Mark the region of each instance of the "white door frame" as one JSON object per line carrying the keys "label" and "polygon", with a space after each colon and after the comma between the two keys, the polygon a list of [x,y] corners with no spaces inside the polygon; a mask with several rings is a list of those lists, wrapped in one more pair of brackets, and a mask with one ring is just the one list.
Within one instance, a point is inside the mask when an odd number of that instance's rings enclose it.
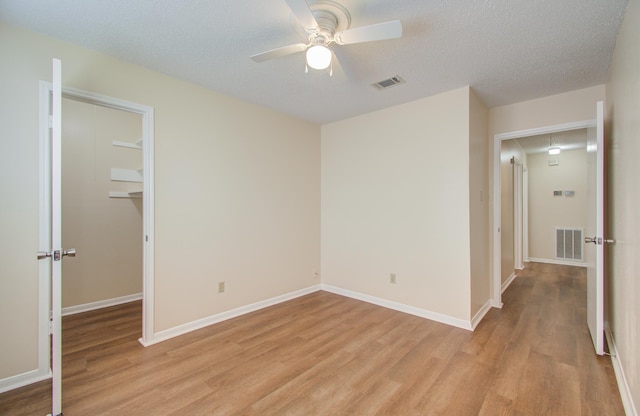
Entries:
{"label": "white door frame", "polygon": [[574,122],[503,133],[494,135],[493,150],[493,230],[492,234],[493,242],[493,257],[492,255],[493,271],[492,307],[502,308],[501,291],[502,284],[501,279],[501,172],[500,167],[501,141],[520,138],[544,134],[550,134],[560,132],[587,128],[596,126],[596,119]]}
{"label": "white door frame", "polygon": [[524,225],[523,204],[523,166],[521,161],[514,157],[512,166],[513,170],[513,202],[514,224],[513,228],[514,232],[514,265],[516,270],[521,270],[524,268],[523,261],[523,241],[524,237],[523,230]]}
{"label": "white door frame", "polygon": [[522,242],[522,253],[524,262],[528,262],[529,260],[528,242],[529,234],[528,206],[528,198],[529,194],[528,183],[528,171],[526,167],[523,167],[522,177],[523,179],[523,185],[522,216],[523,227]]}
{"label": "white door frame", "polygon": [[[145,346],[153,343],[154,333],[154,283],[155,279],[154,266],[154,126],[154,108],[102,95],[63,86],[62,97],[86,103],[138,114],[142,115],[143,192],[143,307],[142,336],[139,341]],[[50,224],[51,197],[49,187],[51,179],[50,161],[51,157],[51,149],[49,145],[49,124],[51,83],[40,80],[40,115],[39,190],[39,229],[40,247],[48,247],[50,238]],[[39,313],[39,362],[38,371],[42,376],[50,373],[49,317],[51,288],[49,282],[51,269],[50,262],[39,262],[39,298],[41,307]]]}

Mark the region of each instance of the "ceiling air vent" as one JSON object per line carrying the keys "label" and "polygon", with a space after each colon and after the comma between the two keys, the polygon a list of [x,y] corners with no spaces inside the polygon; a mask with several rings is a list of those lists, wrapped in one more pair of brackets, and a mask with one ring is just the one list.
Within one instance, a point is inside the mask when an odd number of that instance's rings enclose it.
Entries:
{"label": "ceiling air vent", "polygon": [[372,85],[375,87],[382,90],[399,84],[405,83],[405,82],[400,76],[396,75],[396,76],[378,82]]}

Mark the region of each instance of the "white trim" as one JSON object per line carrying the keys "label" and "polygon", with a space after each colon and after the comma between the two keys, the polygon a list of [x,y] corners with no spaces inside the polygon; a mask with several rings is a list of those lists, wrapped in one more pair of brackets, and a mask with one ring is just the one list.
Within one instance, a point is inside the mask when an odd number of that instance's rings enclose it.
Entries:
{"label": "white trim", "polygon": [[27,372],[2,379],[0,381],[0,393],[2,393],[38,382],[52,378],[50,370],[45,374],[40,374],[38,370],[32,370]]}
{"label": "white trim", "polygon": [[475,330],[478,325],[491,308],[492,307],[491,300],[487,300],[487,301],[479,310],[474,316],[471,321],[471,324],[472,330]]}
{"label": "white trim", "polygon": [[513,179],[513,192],[514,238],[513,242],[514,246],[514,268],[521,271],[523,268],[523,214],[523,166],[521,161],[514,157],[514,161],[512,165]]}
{"label": "white trim", "polygon": [[637,408],[634,403],[632,394],[623,368],[621,364],[620,356],[616,346],[614,338],[609,326],[605,323],[605,336],[609,350],[611,354],[611,359],[617,383],[626,415],[631,416],[638,416]]}
{"label": "white trim", "polygon": [[552,259],[536,258],[531,257],[527,260],[530,262],[541,263],[561,265],[569,266],[584,267],[588,267],[588,263],[584,262],[574,262],[567,260]]}
{"label": "white trim", "polygon": [[522,220],[523,224],[523,239],[522,243],[523,247],[523,263],[526,262],[529,256],[529,212],[528,208],[529,203],[528,170],[523,166],[523,210],[522,214],[523,216]]}
{"label": "white trim", "polygon": [[199,329],[230,319],[253,312],[312,293],[322,290],[320,285],[315,285],[306,288],[244,306],[183,324],[172,328],[155,333],[152,342],[144,342],[141,338],[139,342],[146,347]]}
{"label": "white trim", "polygon": [[321,284],[322,290],[380,306],[428,319],[467,330],[472,331],[473,327],[470,321],[450,316],[408,305],[364,294],[325,284]]}
{"label": "white trim", "polygon": [[512,272],[510,276],[508,278],[501,286],[501,293],[505,293],[504,292],[511,284],[515,279],[517,277],[515,272]]}
{"label": "white trim", "polygon": [[[39,81],[39,121],[40,125],[39,132],[39,236],[39,251],[51,252],[51,219],[48,205],[51,201],[50,186],[50,174],[51,170],[50,161],[50,116],[49,111],[50,107],[49,98],[52,88],[51,83]],[[49,328],[51,305],[50,289],[51,267],[51,261],[38,261],[38,272],[39,278],[38,294],[39,298],[38,303],[39,307],[38,318],[38,367],[37,374],[28,376],[35,382],[51,376],[51,348]],[[14,388],[21,387],[16,384]],[[0,385],[4,384],[0,380]]]}
{"label": "white trim", "polygon": [[542,127],[497,134],[493,137],[500,141],[525,137],[567,131],[582,129],[596,126],[596,120],[594,119],[580,121],[560,124]]}
{"label": "white trim", "polygon": [[62,316],[66,316],[90,311],[118,305],[140,300],[143,299],[142,293],[135,294],[88,303],[73,306],[62,308]]}
{"label": "white trim", "polygon": [[501,231],[501,184],[500,165],[501,143],[504,140],[514,139],[523,137],[560,132],[592,127],[596,127],[596,120],[594,119],[535,128],[503,133],[494,135],[493,146],[493,217],[492,224],[493,228],[492,232],[493,244],[492,268],[493,272],[493,295],[491,300],[494,307],[501,307],[502,303],[501,296]]}

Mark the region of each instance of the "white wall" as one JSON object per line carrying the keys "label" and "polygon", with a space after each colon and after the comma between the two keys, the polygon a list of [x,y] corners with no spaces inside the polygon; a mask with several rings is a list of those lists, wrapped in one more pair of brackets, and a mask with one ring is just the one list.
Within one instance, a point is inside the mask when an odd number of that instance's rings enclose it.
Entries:
{"label": "white wall", "polygon": [[[556,261],[555,242],[555,227],[580,228],[586,232],[587,220],[587,154],[585,148],[576,150],[562,151],[560,155],[554,156],[560,163],[556,166],[549,166],[549,154],[541,153],[528,155],[529,189],[529,254],[530,258]],[[576,196],[568,197],[564,195],[564,191],[574,191]],[[554,190],[563,190],[563,195],[558,197],[553,195]],[[584,135],[586,144],[586,129]]]}
{"label": "white wall", "polygon": [[[3,335],[0,380],[37,368],[38,264],[35,257],[38,247],[38,80],[51,80],[51,57],[62,58],[63,85],[154,107],[155,111],[155,272],[155,332],[318,284],[312,273],[320,264],[320,126],[260,107],[82,48],[0,22],[0,111],[0,205],[0,253],[11,253],[0,264],[0,331]],[[226,293],[217,294],[217,282],[225,280]]]}
{"label": "white wall", "polygon": [[75,247],[79,255],[64,263],[64,276],[62,289],[62,307],[69,307],[141,293],[143,276],[142,199],[109,198],[109,192],[142,189],[142,183],[122,182],[112,182],[110,175],[111,168],[138,169],[142,167],[142,150],[112,146],[113,139],[133,143],[142,137],[142,120],[141,115],[72,100],[64,98],[62,106],[64,116],[62,128],[62,243],[65,248]]}
{"label": "white wall", "polygon": [[[401,105],[322,126],[322,281],[327,284],[462,319],[470,319],[469,159],[469,88],[463,88]],[[397,274],[397,285],[389,282],[390,273]]]}
{"label": "white wall", "polygon": [[623,399],[627,399],[627,414],[632,414],[630,408],[634,405],[636,412],[640,411],[640,299],[640,217],[640,162],[640,55],[637,50],[640,37],[640,3],[636,0],[631,0],[628,4],[626,14],[617,41],[611,65],[610,79],[607,85],[607,123],[608,159],[606,163],[608,175],[608,220],[606,224],[607,237],[615,239],[617,244],[608,247],[609,265],[606,293],[607,320],[617,346],[618,360],[625,375],[628,388],[623,385]]}

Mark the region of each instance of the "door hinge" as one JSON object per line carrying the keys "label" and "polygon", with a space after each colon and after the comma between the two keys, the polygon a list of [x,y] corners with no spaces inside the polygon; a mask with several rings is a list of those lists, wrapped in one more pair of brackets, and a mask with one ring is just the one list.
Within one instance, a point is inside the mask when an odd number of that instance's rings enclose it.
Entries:
{"label": "door hinge", "polygon": [[53,333],[53,322],[52,320],[48,322],[48,330],[50,335],[54,334]]}

